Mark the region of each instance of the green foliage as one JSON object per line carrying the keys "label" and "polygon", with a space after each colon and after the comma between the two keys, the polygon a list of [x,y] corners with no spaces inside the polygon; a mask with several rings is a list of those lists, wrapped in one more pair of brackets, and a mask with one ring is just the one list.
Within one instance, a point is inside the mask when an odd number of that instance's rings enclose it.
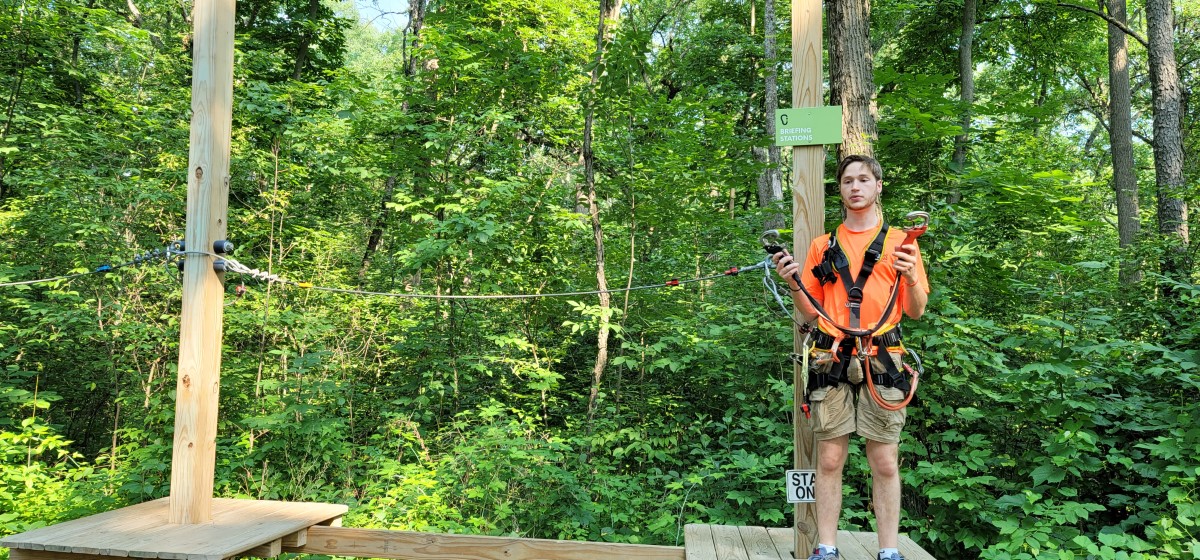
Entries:
{"label": "green foliage", "polygon": [[[9,427],[0,433],[0,530],[5,534],[19,533],[73,518],[108,510],[121,505],[111,492],[108,480],[112,475],[82,461],[82,456],[70,450],[70,443],[35,415],[31,415],[20,422],[18,426]],[[33,409],[41,409],[46,402],[30,398],[24,401]],[[5,394],[0,388],[0,395],[16,401],[20,396],[12,393]]]}

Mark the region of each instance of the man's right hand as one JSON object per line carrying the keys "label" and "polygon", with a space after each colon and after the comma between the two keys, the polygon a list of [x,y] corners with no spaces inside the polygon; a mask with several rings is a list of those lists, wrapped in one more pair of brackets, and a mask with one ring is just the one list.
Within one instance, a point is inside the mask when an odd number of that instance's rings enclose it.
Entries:
{"label": "man's right hand", "polygon": [[795,262],[792,256],[785,251],[782,251],[771,256],[772,260],[775,265],[775,270],[780,277],[787,281],[793,291],[799,290],[799,286],[796,279],[799,277],[800,268],[800,264]]}
{"label": "man's right hand", "polygon": [[800,263],[794,262],[793,256],[784,251],[771,255],[776,271],[779,276],[787,281],[790,288],[793,301],[800,313],[802,322],[806,323],[816,320],[818,313],[816,309],[807,297],[801,297],[800,287],[796,280],[800,277]]}

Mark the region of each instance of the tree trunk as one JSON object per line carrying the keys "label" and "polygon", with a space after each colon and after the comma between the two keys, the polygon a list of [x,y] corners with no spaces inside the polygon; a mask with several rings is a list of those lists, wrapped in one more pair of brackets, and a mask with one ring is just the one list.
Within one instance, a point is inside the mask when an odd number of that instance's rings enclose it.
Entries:
{"label": "tree trunk", "polygon": [[[1122,285],[1134,284],[1141,280],[1140,264],[1129,256],[1140,229],[1137,186],[1132,141],[1131,106],[1131,94],[1128,61],[1127,38],[1119,26],[1109,22],[1108,27],[1108,49],[1110,72],[1109,132],[1113,172],[1113,184],[1116,198],[1119,240],[1119,246],[1127,252],[1122,255],[1119,276]],[[1122,24],[1127,20],[1127,0],[1108,0],[1108,10],[1111,17]]]}
{"label": "tree trunk", "polygon": [[622,0],[599,0],[599,22],[597,27],[595,63],[591,73],[589,96],[587,101],[582,153],[584,164],[586,199],[596,250],[597,282],[601,312],[598,332],[597,351],[587,409],[588,433],[592,432],[599,390],[608,359],[608,339],[610,331],[611,307],[611,295],[608,290],[605,268],[605,258],[603,233],[598,211],[595,178],[595,155],[592,149],[596,99],[601,71],[601,66],[607,35],[606,22],[618,18]]}
{"label": "tree trunk", "polygon": [[765,0],[764,15],[765,94],[764,100],[766,127],[766,135],[770,142],[765,152],[767,167],[759,179],[758,200],[760,207],[773,209],[768,212],[763,229],[779,229],[785,225],[785,216],[777,211],[778,203],[782,201],[781,152],[774,140],[776,132],[775,117],[778,104],[776,33],[775,0]]}
{"label": "tree trunk", "polygon": [[362,260],[358,276],[360,286],[365,285],[366,276],[373,256],[377,251],[381,241],[388,212],[387,203],[392,200],[395,191],[396,175],[390,175],[385,182],[385,191],[380,202],[378,213],[368,239],[367,245]]}
{"label": "tree trunk", "polygon": [[[378,212],[370,232],[359,273],[359,279],[360,285],[365,285],[366,276],[373,256],[377,251],[383,235],[388,212],[387,203],[391,201],[394,195],[397,176],[392,173],[385,181],[385,191],[381,199]],[[411,33],[413,49],[405,51],[405,74],[411,77],[415,74],[418,63],[417,58],[413,53],[419,44],[418,40],[423,24],[424,16],[428,0],[413,0],[410,4],[410,17],[408,26],[405,31],[406,36]],[[419,169],[418,173],[428,172],[429,165],[426,161]],[[401,108],[407,112],[409,102],[405,100]]]}
{"label": "tree trunk", "polygon": [[[960,96],[960,100],[962,107],[962,134],[955,137],[955,149],[952,161],[952,168],[960,174],[965,168],[966,158],[972,121],[972,107],[974,99],[973,33],[976,24],[977,6],[976,0],[965,0],[962,18],[962,27],[959,44]],[[951,202],[957,202],[958,193],[954,193],[956,198]]]}
{"label": "tree trunk", "polygon": [[[16,82],[8,99],[5,110],[5,121],[4,126],[0,131],[0,143],[7,138],[13,119],[24,81],[26,67],[26,58],[29,52],[29,47],[27,43],[19,61],[19,69]],[[8,198],[10,192],[5,182],[5,177],[7,173],[7,154],[0,154],[0,205]]]}
{"label": "tree trunk", "polygon": [[315,32],[311,28],[316,26],[316,22],[319,14],[320,0],[309,0],[309,12],[307,22],[312,27],[308,27],[301,35],[297,48],[293,78],[295,80],[300,80],[304,71],[308,64],[308,51],[315,37]]}
{"label": "tree trunk", "polygon": [[[416,50],[419,45],[420,33],[423,27],[423,22],[427,8],[428,0],[411,0],[410,4],[409,23],[406,34],[411,32],[411,37],[406,38],[405,47],[407,50],[411,41],[411,49]],[[417,57],[410,52],[405,52],[407,58],[405,68],[405,74],[408,76],[414,76],[417,68]]]}
{"label": "tree trunk", "polygon": [[[1184,185],[1182,136],[1181,126],[1182,88],[1176,65],[1173,37],[1174,18],[1172,0],[1147,0],[1146,9],[1148,50],[1152,88],[1153,110],[1153,146],[1158,204],[1157,211],[1160,233],[1171,243],[1163,257],[1162,268],[1166,276],[1183,281],[1188,273],[1187,257],[1188,235],[1188,210],[1186,201],[1181,197]],[[1173,290],[1168,289],[1166,295],[1173,296]]]}
{"label": "tree trunk", "polygon": [[874,96],[873,59],[869,32],[870,0],[830,0],[828,4],[831,98],[833,104],[840,104],[843,108],[843,141],[838,147],[838,160],[852,154],[873,155],[873,144],[877,137],[877,109]]}

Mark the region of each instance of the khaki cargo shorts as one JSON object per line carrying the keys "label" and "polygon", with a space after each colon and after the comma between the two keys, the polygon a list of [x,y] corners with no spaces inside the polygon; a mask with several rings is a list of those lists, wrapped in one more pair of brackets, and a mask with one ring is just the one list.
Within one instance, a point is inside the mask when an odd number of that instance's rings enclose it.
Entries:
{"label": "khaki cargo shorts", "polygon": [[[865,382],[857,386],[857,396],[855,392],[856,385],[841,383],[836,386],[819,388],[812,391],[809,396],[812,406],[812,427],[817,440],[833,439],[852,433],[857,433],[867,439],[883,443],[898,444],[906,418],[906,409],[891,411],[881,408],[869,394],[869,388]],[[828,372],[833,364],[829,351],[814,350],[810,370]],[[903,401],[905,393],[898,388],[876,386],[884,401],[894,404]],[[847,377],[853,382],[861,382],[863,375],[856,357],[847,367]],[[885,371],[879,356],[872,357],[871,371]],[[888,355],[903,372],[901,353],[889,351]]]}

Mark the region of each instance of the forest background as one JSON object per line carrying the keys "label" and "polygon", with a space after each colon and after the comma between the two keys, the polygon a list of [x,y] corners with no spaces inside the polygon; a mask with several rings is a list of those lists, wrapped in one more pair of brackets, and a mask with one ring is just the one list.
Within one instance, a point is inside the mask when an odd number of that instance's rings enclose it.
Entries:
{"label": "forest background", "polygon": [[[1042,0],[878,1],[869,6],[865,108],[876,131],[859,137],[884,163],[884,212],[893,220],[920,208],[934,217],[921,245],[933,288],[928,313],[904,331],[927,369],[902,447],[904,530],[938,558],[1185,558],[1196,556],[1200,462],[1200,294],[1188,228],[1197,226],[1199,105],[1187,102],[1200,84],[1200,3],[1185,1],[1071,3]],[[771,0],[484,0],[465,2],[418,1],[369,22],[353,6],[324,0],[244,0],[238,5],[229,230],[238,261],[290,280],[367,291],[457,295],[610,290],[707,276],[762,260],[758,234],[790,216],[790,200],[771,188],[772,169],[789,169],[768,150],[769,107],[790,97],[789,5]],[[219,496],[348,503],[350,526],[678,545],[686,522],[788,526],[782,474],[792,463],[791,325],[755,273],[597,297],[449,301],[340,294],[228,276],[216,480]],[[125,263],[183,237],[190,110],[190,4],[180,0],[0,0],[0,283],[50,277]],[[0,288],[0,536],[168,494],[181,289],[177,269],[158,261],[64,281]],[[856,441],[849,462],[843,527],[871,530],[869,470]],[[868,7],[865,1],[834,0],[826,19]],[[836,225],[838,203],[828,170],[827,226]],[[846,87],[833,82],[833,104],[844,104]]]}

